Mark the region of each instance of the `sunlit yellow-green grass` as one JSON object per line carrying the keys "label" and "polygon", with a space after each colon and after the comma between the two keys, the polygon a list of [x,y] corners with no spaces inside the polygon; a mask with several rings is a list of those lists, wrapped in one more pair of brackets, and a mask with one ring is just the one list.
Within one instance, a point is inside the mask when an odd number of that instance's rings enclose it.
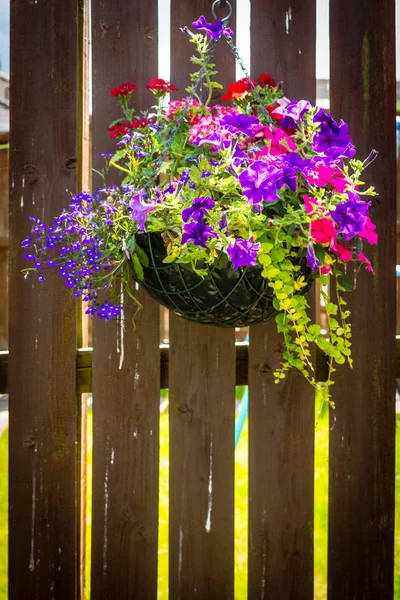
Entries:
{"label": "sunlit yellow-green grass", "polygon": [[[327,546],[327,516],[328,482],[327,470],[328,434],[327,415],[320,419],[316,431],[315,494],[315,600],[326,600]],[[247,596],[246,590],[247,572],[247,453],[248,433],[246,424],[243,430],[236,453],[235,478],[235,600],[244,600]],[[168,556],[167,552],[168,540],[168,415],[163,413],[160,422],[161,445],[160,470],[160,490],[159,561],[159,600],[168,600]],[[7,491],[8,469],[8,429],[0,437],[0,599],[7,598],[7,510],[8,496]],[[397,418],[396,473],[396,511],[395,600],[400,600],[400,419],[400,414]],[[91,412],[89,412],[88,427],[88,488],[87,541],[86,597],[89,598],[90,590],[90,566],[91,494],[92,456],[91,451],[92,427]]]}

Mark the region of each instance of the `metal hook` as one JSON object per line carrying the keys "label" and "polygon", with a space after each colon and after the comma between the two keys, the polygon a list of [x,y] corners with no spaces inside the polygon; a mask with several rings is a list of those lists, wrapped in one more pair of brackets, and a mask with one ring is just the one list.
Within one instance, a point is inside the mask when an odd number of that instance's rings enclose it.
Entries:
{"label": "metal hook", "polygon": [[219,8],[224,8],[225,4],[228,7],[229,11],[228,15],[222,19],[221,20],[226,24],[229,20],[232,15],[232,6],[228,0],[215,0],[212,5],[212,14],[214,18],[214,19],[218,20],[218,18],[215,11],[216,7],[219,6]]}

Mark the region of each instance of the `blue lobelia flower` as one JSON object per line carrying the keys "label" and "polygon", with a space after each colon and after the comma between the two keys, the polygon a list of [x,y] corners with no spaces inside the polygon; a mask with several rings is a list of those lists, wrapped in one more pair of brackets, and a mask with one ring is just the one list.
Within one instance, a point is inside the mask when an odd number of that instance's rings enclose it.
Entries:
{"label": "blue lobelia flower", "polygon": [[251,239],[247,241],[239,238],[234,241],[233,245],[227,246],[227,252],[230,257],[233,264],[235,270],[242,266],[250,267],[257,265],[257,254],[260,248],[260,243],[254,243]]}

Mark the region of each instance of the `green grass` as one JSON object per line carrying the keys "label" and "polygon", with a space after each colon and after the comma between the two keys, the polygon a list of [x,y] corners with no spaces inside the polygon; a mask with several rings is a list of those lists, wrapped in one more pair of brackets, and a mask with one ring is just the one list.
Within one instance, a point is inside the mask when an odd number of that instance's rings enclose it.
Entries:
{"label": "green grass", "polygon": [[[328,452],[328,422],[326,413],[320,420],[316,430],[315,487],[315,560],[314,565],[315,589],[314,600],[326,600],[327,552]],[[248,431],[246,422],[236,453],[235,476],[235,600],[242,600],[246,599],[247,560],[247,457]],[[158,580],[159,586],[158,600],[167,600],[168,596],[168,420],[167,414],[163,414],[160,421],[161,450],[160,471],[159,566]],[[8,429],[0,437],[0,599],[7,598],[7,516],[8,494],[7,488],[8,476]],[[400,600],[400,418],[397,414],[396,425],[397,436],[396,453],[396,525],[395,550],[395,600]],[[87,541],[86,598],[90,595],[90,545],[91,517],[90,510],[92,494],[91,484],[92,464],[91,442],[92,436],[92,415],[89,411],[88,426],[88,486]]]}

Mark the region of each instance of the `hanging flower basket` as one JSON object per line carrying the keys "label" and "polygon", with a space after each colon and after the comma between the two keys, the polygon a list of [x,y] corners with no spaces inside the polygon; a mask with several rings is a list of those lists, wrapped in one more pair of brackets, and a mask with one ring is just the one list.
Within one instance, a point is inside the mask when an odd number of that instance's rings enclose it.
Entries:
{"label": "hanging flower basket", "polygon": [[[210,23],[203,16],[183,31],[197,50],[191,61],[197,66],[185,99],[166,101],[167,94],[177,91],[173,85],[161,79],[152,79],[146,86],[156,97],[156,105],[139,115],[132,106],[137,85],[128,82],[110,91],[118,100],[124,116],[109,126],[110,135],[116,142],[116,152],[105,156],[104,185],[93,193],[84,192],[72,197],[69,209],[56,218],[50,228],[35,217],[31,235],[22,243],[32,264],[25,272],[35,271],[42,281],[44,268],[56,266],[73,294],[88,303],[88,314],[108,319],[120,316],[127,293],[139,306],[132,280],[136,280],[160,303],[188,320],[226,327],[241,327],[274,318],[285,343],[282,366],[275,373],[277,383],[291,366],[297,368],[316,386],[311,360],[311,344],[315,344],[329,356],[328,388],[335,365],[350,361],[351,329],[342,293],[353,288],[347,273],[349,262],[353,272],[363,267],[374,271],[363,251],[363,242],[377,243],[377,235],[369,214],[374,188],[365,189],[361,180],[362,172],[377,154],[373,151],[363,163],[355,159],[355,150],[346,124],[303,100],[288,100],[268,72],[253,80],[247,73],[234,45],[227,19]],[[217,81],[213,57],[218,43],[227,43],[244,71],[245,78],[229,85],[222,98],[223,105],[210,105],[215,90],[221,87]],[[328,337],[310,317],[305,295],[315,279],[319,277],[330,329]],[[120,171],[121,184],[111,186],[106,183],[109,168]],[[336,304],[329,297],[328,282],[335,288]],[[99,292],[106,292],[107,300],[100,300]]]}
{"label": "hanging flower basket", "polygon": [[[168,255],[164,241],[160,233],[149,233],[136,235],[136,242],[149,258],[148,266],[143,266],[143,276],[140,280],[132,268],[133,278],[159,303],[184,318],[199,323],[224,327],[243,327],[266,321],[276,316],[277,312],[273,305],[273,292],[259,267],[245,267],[235,270],[225,253],[220,252],[217,258],[211,266],[201,265],[199,267],[207,272],[200,275],[193,270],[190,264],[172,263],[164,264]],[[305,291],[312,285],[311,270],[307,267],[305,258],[298,258],[303,275],[309,279]]]}

